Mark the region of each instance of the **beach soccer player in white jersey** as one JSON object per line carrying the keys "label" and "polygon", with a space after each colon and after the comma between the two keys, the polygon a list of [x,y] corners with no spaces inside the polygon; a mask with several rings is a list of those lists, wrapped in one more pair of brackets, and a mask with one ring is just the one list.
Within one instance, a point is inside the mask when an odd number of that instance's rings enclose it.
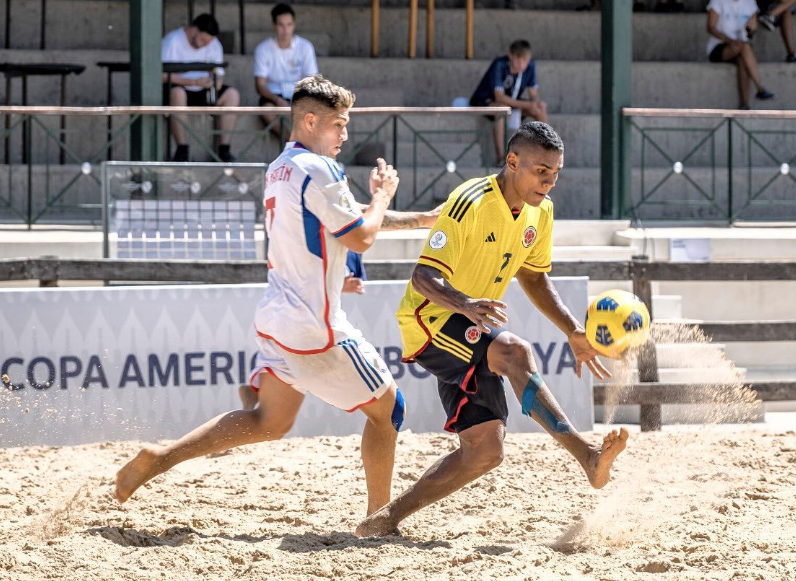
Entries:
{"label": "beach soccer player in white jersey", "polygon": [[404,400],[382,358],[347,319],[340,305],[348,249],[362,253],[374,243],[378,230],[431,227],[439,212],[396,212],[387,210],[399,183],[397,172],[380,158],[370,176],[371,203],[367,206],[356,204],[342,169],[334,161],[347,137],[346,127],[355,95],[316,74],[297,83],[291,106],[293,131],[284,151],[268,168],[264,198],[269,244],[268,254],[269,284],[254,316],[259,353],[251,384],[258,393],[259,404],[255,409],[233,411],[216,417],[167,447],[146,447],[117,473],[115,495],[119,502],[125,502],[139,486],[181,462],[237,446],[282,438],[291,428],[307,391],[336,407],[350,412],[361,410],[367,418],[360,447],[368,492],[367,515],[389,502],[397,432],[405,416]]}

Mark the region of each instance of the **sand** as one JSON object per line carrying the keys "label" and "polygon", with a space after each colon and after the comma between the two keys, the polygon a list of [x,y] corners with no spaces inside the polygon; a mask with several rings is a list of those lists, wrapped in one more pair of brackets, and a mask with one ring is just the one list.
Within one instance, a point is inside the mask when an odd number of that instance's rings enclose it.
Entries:
{"label": "sand", "polygon": [[[602,491],[591,490],[579,468],[550,438],[543,434],[509,435],[505,463],[479,481],[403,523],[403,537],[358,540],[351,533],[364,514],[365,495],[357,437],[298,438],[247,447],[184,464],[140,489],[123,507],[111,498],[114,471],[133,455],[141,443],[129,442],[58,448],[31,447],[0,450],[0,579],[26,581],[44,579],[286,579],[379,579],[638,580],[796,580],[796,432],[695,430],[632,434],[628,448],[615,465],[614,480]],[[401,433],[394,482],[395,492],[413,482],[431,462],[456,444],[450,435]]]}

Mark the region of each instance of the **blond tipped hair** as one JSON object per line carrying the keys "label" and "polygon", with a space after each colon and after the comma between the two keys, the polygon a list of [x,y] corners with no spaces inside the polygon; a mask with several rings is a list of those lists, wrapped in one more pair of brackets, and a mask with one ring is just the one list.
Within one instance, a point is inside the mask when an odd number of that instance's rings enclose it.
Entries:
{"label": "blond tipped hair", "polygon": [[319,74],[303,78],[296,84],[291,106],[293,116],[312,111],[314,106],[319,105],[331,109],[342,111],[349,109],[354,105],[355,97],[353,92],[326,79]]}

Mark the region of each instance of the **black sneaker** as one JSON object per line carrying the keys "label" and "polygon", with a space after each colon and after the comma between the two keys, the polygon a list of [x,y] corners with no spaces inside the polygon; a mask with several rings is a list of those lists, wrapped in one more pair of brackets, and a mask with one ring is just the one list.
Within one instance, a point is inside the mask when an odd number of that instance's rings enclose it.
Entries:
{"label": "black sneaker", "polygon": [[775,98],[775,94],[767,90],[761,90],[756,93],[756,98],[759,100],[772,100]]}
{"label": "black sneaker", "polygon": [[222,163],[232,163],[236,162],[237,158],[228,150],[219,150],[218,155]]}
{"label": "black sneaker", "polygon": [[777,20],[769,14],[763,13],[758,16],[758,20],[762,26],[763,26],[769,31],[774,31],[778,24]]}
{"label": "black sneaker", "polygon": [[796,53],[792,53],[786,56],[785,62],[790,63],[796,63]]}
{"label": "black sneaker", "polygon": [[172,158],[172,162],[189,162],[189,150],[188,146],[178,146]]}

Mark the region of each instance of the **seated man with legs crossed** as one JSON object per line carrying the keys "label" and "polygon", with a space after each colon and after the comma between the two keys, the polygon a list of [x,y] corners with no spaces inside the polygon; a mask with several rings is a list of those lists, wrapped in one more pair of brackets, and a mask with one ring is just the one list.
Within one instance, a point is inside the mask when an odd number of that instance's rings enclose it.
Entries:
{"label": "seated man with legs crossed", "polygon": [[[236,107],[240,104],[240,96],[238,90],[223,83],[225,70],[220,66],[215,71],[215,76],[207,71],[198,71],[179,74],[171,74],[169,87],[169,74],[163,73],[163,101],[165,105],[182,107],[207,106]],[[223,63],[224,57],[222,46],[217,37],[219,33],[219,26],[215,18],[209,14],[199,14],[189,26],[176,29],[168,34],[162,39],[161,50],[162,63],[179,62]],[[230,163],[236,160],[230,151],[231,134],[235,127],[236,115],[219,115],[220,143],[217,155],[222,162]],[[184,125],[186,121],[185,116],[172,115],[170,120],[171,128],[177,147],[172,160],[178,162],[189,162],[190,156]]]}
{"label": "seated man with legs crossed", "polygon": [[584,363],[598,379],[609,375],[586,338],[584,329],[562,302],[547,273],[551,268],[553,217],[553,204],[549,197],[563,165],[563,144],[557,133],[545,123],[533,121],[524,123],[509,142],[506,163],[499,174],[469,180],[453,191],[431,231],[397,313],[403,341],[405,360],[414,360],[437,377],[439,395],[447,415],[446,430],[458,433],[459,448],[436,462],[407,491],[360,523],[356,534],[363,536],[392,534],[404,518],[445,497],[499,465],[503,458],[503,443],[508,412],[503,377],[507,379],[525,414],[533,418],[580,463],[592,487],[601,488],[608,482],[613,461],[626,445],[628,430],[613,431],[599,444],[591,443],[575,430],[538,372],[530,343],[500,327],[508,321],[507,305],[500,301],[514,276],[534,305],[566,335],[577,361],[576,372],[579,377]]}

